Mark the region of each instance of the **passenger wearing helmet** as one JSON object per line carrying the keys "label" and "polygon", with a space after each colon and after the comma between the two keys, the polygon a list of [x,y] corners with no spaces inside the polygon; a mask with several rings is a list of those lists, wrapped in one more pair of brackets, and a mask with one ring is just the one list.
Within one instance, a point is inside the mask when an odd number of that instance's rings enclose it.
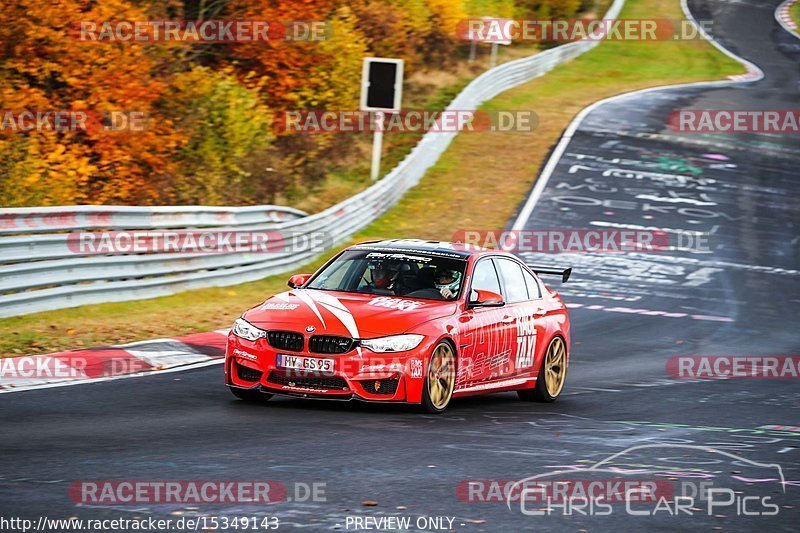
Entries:
{"label": "passenger wearing helmet", "polygon": [[455,298],[458,294],[461,281],[461,272],[452,269],[442,268],[437,268],[437,269],[434,275],[434,285],[444,299],[449,300]]}

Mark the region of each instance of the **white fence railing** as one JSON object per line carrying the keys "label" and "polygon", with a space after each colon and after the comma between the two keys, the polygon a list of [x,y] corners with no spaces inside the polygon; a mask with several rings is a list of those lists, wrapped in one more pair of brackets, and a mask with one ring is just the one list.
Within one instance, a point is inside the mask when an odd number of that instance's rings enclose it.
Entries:
{"label": "white fence railing", "polygon": [[[319,247],[270,253],[169,253],[82,255],[69,245],[69,232],[88,230],[183,229],[199,228],[220,231],[277,232],[286,235],[327,235],[326,248],[340,244],[391,208],[410,188],[414,187],[450,144],[456,133],[430,132],[423,137],[406,158],[381,180],[362,192],[317,214],[306,216],[303,212],[285,207],[261,206],[234,208],[210,207],[122,207],[88,206],[0,209],[0,318],[88,304],[156,297],[196,288],[237,284],[292,270],[320,255]],[[471,82],[448,106],[447,110],[473,110],[500,93],[544,74],[556,66],[580,55],[599,42],[586,40],[567,44],[490,69]],[[625,0],[615,0],[606,15],[605,19],[616,18]]]}

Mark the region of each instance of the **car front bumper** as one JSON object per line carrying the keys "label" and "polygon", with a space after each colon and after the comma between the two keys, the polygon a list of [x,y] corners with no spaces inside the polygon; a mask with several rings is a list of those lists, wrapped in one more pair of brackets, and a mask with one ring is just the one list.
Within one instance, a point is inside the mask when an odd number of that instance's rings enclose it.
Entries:
{"label": "car front bumper", "polygon": [[[226,348],[225,375],[226,384],[233,387],[261,390],[266,393],[306,398],[320,398],[344,400],[355,399],[376,402],[397,402],[420,403],[426,362],[425,354],[431,351],[433,342],[426,339],[414,351],[382,354],[375,353],[365,348],[355,348],[344,354],[328,354],[280,351],[270,346],[265,339],[250,341],[237,337],[230,332]],[[277,365],[277,354],[335,360],[332,372],[309,371],[282,368]]]}

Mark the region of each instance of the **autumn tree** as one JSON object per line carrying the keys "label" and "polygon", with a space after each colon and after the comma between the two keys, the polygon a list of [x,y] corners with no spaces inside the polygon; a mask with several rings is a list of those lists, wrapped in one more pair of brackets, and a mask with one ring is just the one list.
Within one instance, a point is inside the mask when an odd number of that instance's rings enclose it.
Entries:
{"label": "autumn tree", "polygon": [[[68,131],[38,130],[23,133],[0,129],[0,204],[4,205],[224,203],[258,203],[273,200],[282,189],[319,184],[332,172],[344,167],[356,143],[345,135],[276,134],[270,124],[274,113],[293,109],[354,110],[358,105],[362,59],[367,55],[404,58],[407,72],[453,68],[458,57],[457,22],[469,17],[567,17],[596,4],[595,0],[103,0],[6,0],[0,14],[0,110],[18,113],[25,110],[86,112],[89,117],[86,127]],[[204,20],[215,19],[267,20],[276,27],[294,21],[323,21],[329,26],[323,40],[302,41],[280,40],[220,43],[159,42],[93,42],[81,39],[75,29],[78,22],[139,21],[160,19]],[[144,128],[110,132],[108,117],[113,112],[146,116]]]}
{"label": "autumn tree", "polygon": [[[112,112],[136,112],[151,116],[154,104],[167,85],[154,71],[154,62],[142,43],[102,43],[82,41],[74,35],[75,22],[119,19],[140,20],[146,15],[122,0],[98,2],[17,0],[0,10],[0,47],[4,55],[0,69],[0,109],[19,111],[23,109],[89,111],[96,118]],[[144,131],[105,131],[101,117],[91,121],[85,130],[52,132],[5,133],[0,144],[0,160],[5,166],[0,193],[5,206],[29,203],[58,204],[79,202],[100,203],[148,203],[159,197],[159,180],[173,171],[168,156],[182,141],[169,122],[152,117]],[[13,194],[21,189],[25,191],[23,198]]]}
{"label": "autumn tree", "polygon": [[239,83],[231,67],[216,71],[199,66],[188,72],[177,75],[161,102],[163,116],[168,117],[188,139],[174,156],[174,160],[181,169],[181,175],[171,183],[170,191],[174,201],[183,204],[203,204],[220,205],[241,203],[247,199],[244,191],[256,188],[248,182],[268,180],[272,177],[254,168],[246,168],[249,155],[266,149],[273,137],[269,110],[262,104],[257,88],[249,89]]}

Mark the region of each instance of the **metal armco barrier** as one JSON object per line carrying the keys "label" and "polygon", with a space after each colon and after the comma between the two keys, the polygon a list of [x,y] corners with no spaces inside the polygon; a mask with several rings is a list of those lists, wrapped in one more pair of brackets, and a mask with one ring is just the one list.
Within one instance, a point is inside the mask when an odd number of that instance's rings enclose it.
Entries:
{"label": "metal armco barrier", "polygon": [[[329,249],[347,240],[397,203],[410,188],[414,187],[450,144],[456,133],[427,133],[402,162],[377,183],[358,194],[317,214],[307,216],[299,210],[275,206],[259,206],[235,208],[215,207],[128,207],[84,206],[0,209],[0,318],[89,304],[150,298],[198,288],[237,284],[296,269],[319,255],[323,251],[316,247],[298,251],[267,253],[158,253],[115,255],[80,255],[68,245],[69,232],[82,230],[201,229],[220,231],[261,231],[297,235],[326,234],[325,249]],[[476,110],[484,102],[503,92],[544,74],[556,66],[578,56],[596,46],[599,42],[585,40],[559,46],[530,57],[509,62],[489,70],[475,79],[452,101],[447,110]],[[625,0],[615,0],[604,18],[616,18]]]}

